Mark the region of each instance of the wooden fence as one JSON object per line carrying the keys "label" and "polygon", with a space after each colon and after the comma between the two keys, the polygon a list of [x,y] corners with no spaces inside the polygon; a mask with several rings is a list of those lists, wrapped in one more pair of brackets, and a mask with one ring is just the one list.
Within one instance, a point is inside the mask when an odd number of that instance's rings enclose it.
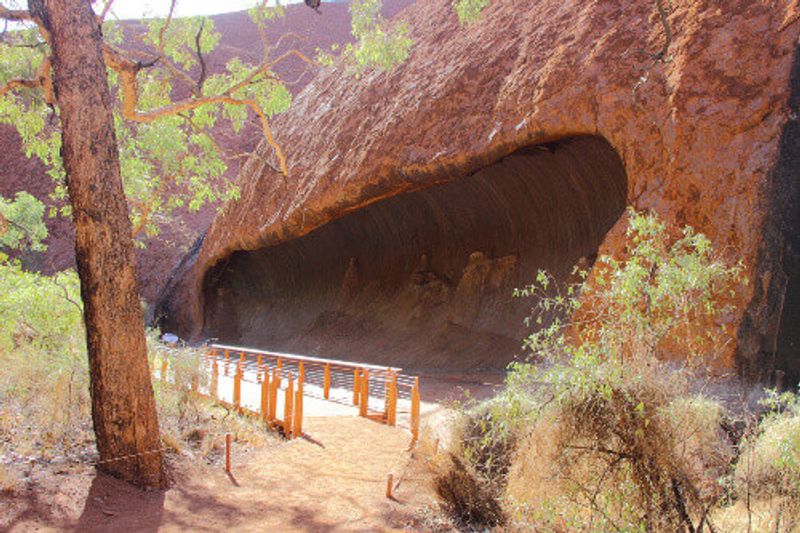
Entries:
{"label": "wooden fence", "polygon": [[[208,385],[201,386],[199,378],[191,380],[190,388],[196,393],[205,395],[242,413],[260,417],[266,424],[281,429],[286,438],[295,438],[303,434],[304,397],[308,396],[337,403],[350,403],[358,408],[358,415],[394,426],[398,424],[398,404],[400,400],[408,405],[408,426],[415,442],[419,436],[420,413],[419,377],[402,374],[401,368],[334,360],[218,344],[206,346],[201,367]],[[161,365],[159,378],[169,382],[170,361],[174,367],[180,350],[161,347],[159,351]],[[260,403],[257,407],[245,406],[242,399],[243,383],[260,387]],[[220,391],[221,378],[232,379],[232,391],[229,395]],[[283,414],[278,412],[279,395],[282,391]],[[347,390],[347,397],[333,395],[332,390],[340,393]]]}

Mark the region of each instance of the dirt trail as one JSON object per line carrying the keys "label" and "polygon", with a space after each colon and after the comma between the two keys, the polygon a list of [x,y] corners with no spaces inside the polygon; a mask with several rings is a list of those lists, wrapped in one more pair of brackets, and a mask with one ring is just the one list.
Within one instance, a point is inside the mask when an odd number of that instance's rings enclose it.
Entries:
{"label": "dirt trail", "polygon": [[[304,423],[305,438],[288,441],[276,441],[254,451],[234,444],[232,476],[228,476],[220,464],[207,465],[201,460],[183,455],[174,461],[172,488],[165,492],[141,492],[115,479],[99,474],[90,466],[81,465],[60,469],[33,469],[28,491],[12,497],[0,495],[0,530],[21,531],[240,531],[299,531],[330,532],[419,530],[418,518],[421,509],[435,506],[434,496],[419,472],[409,467],[413,456],[408,450],[411,437],[407,429],[390,427],[355,416],[307,417]],[[480,395],[491,388],[488,383],[472,380],[429,380],[423,390],[432,401],[423,418],[423,425],[440,426],[446,409],[435,406],[443,399],[458,394],[458,385],[465,386]],[[392,473],[396,481],[393,501],[385,497],[387,475]]]}

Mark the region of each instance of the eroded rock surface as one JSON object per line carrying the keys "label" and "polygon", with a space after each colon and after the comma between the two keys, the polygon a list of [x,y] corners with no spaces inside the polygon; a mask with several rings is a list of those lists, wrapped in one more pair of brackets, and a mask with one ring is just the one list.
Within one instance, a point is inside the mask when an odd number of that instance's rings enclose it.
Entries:
{"label": "eroded rock surface", "polygon": [[510,299],[509,288],[531,279],[540,266],[562,273],[579,258],[618,251],[622,245],[625,204],[654,209],[672,223],[691,224],[710,235],[721,249],[745,262],[752,284],[740,288],[731,325],[738,330],[738,351],[725,354],[717,364],[761,375],[779,366],[796,373],[792,356],[780,346],[781,335],[797,326],[780,322],[792,305],[785,288],[797,276],[788,242],[796,209],[797,135],[789,98],[797,52],[800,6],[792,0],[672,1],[669,20],[674,36],[663,62],[653,58],[666,39],[653,2],[633,0],[541,1],[521,8],[518,1],[494,0],[474,26],[460,26],[449,0],[425,0],[408,8],[398,17],[409,22],[415,47],[408,61],[390,73],[372,73],[356,80],[340,65],[320,74],[298,97],[291,112],[274,122],[278,137],[288,153],[290,174],[286,180],[271,170],[269,151],[264,147],[244,168],[242,198],[217,218],[195,252],[186,257],[161,301],[161,323],[190,337],[212,336],[243,343],[423,366],[500,366],[518,350],[524,306]]}

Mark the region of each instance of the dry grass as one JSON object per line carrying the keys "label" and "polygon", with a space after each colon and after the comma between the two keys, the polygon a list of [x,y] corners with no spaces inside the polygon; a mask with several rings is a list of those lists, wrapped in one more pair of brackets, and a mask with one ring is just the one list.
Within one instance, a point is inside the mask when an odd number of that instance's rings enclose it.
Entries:
{"label": "dry grass", "polygon": [[[12,351],[0,354],[4,364],[0,366],[0,468],[0,490],[13,491],[25,477],[24,472],[32,462],[44,466],[68,463],[90,463],[96,458],[85,354],[76,349],[73,353],[65,351],[55,354],[44,352],[31,343],[22,343]],[[154,378],[153,384],[157,402],[162,443],[169,452],[189,455],[210,463],[220,461],[224,454],[225,433],[230,433],[235,442],[251,447],[258,447],[277,438],[257,422],[190,392],[192,380],[201,380],[199,352],[185,348],[177,354],[174,383],[166,384]]]}

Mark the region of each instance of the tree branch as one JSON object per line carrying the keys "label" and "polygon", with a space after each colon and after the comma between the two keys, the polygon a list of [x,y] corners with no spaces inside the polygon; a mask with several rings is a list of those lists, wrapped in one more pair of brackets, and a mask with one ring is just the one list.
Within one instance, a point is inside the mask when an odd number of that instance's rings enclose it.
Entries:
{"label": "tree branch", "polygon": [[4,86],[0,87],[0,98],[14,90],[21,88],[34,89],[38,87],[42,88],[44,92],[45,102],[49,105],[55,104],[55,98],[52,85],[51,72],[51,62],[49,58],[44,58],[41,64],[37,70],[34,77],[30,79],[24,79],[22,78],[9,80]]}
{"label": "tree branch", "polygon": [[114,1],[115,0],[107,0],[99,17],[99,23],[102,24],[105,20],[106,16],[107,16]]}
{"label": "tree branch", "polygon": [[203,91],[203,86],[207,75],[206,68],[206,64],[201,51],[201,42],[200,42],[206,18],[202,18],[199,29],[195,37],[196,53],[200,66],[200,72],[195,93],[196,96],[201,96]]}
{"label": "tree branch", "polygon": [[122,104],[121,113],[124,118],[135,122],[148,123],[162,117],[174,115],[206,105],[218,103],[245,106],[249,107],[258,117],[267,143],[274,149],[280,164],[280,169],[284,176],[289,175],[285,157],[282,150],[275,140],[270,128],[268,119],[255,100],[235,98],[231,95],[249,84],[260,74],[266,74],[271,65],[293,53],[302,56],[298,51],[292,51],[288,52],[270,64],[264,63],[239,82],[230,87],[222,93],[216,96],[196,97],[188,99],[160,108],[145,112],[137,111],[138,98],[136,80],[137,73],[143,66],[141,62],[134,62],[112,47],[104,46],[103,51],[107,66],[119,74],[122,93]]}
{"label": "tree branch", "polygon": [[57,276],[50,276],[50,278],[53,284],[62,289],[64,294],[64,298],[70,303],[76,307],[81,314],[83,313],[83,309],[81,305],[70,297],[68,289],[57,281]]}
{"label": "tree branch", "polygon": [[0,6],[0,18],[11,21],[32,21],[33,18],[29,10],[11,10],[5,7]]}

